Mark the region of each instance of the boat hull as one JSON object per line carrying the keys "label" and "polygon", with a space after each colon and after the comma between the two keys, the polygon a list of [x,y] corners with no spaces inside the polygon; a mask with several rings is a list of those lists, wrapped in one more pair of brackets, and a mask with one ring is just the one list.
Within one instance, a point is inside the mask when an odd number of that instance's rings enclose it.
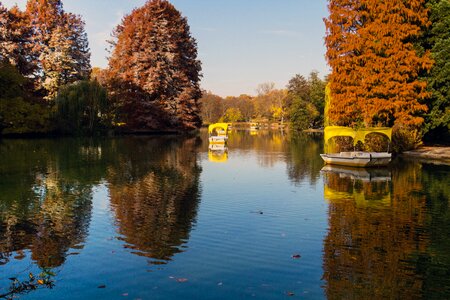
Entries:
{"label": "boat hull", "polygon": [[342,153],[330,154],[320,154],[325,163],[328,164],[345,166],[358,167],[374,167],[385,166],[389,164],[392,157],[391,153],[383,152],[340,152]]}
{"label": "boat hull", "polygon": [[209,137],[209,143],[212,144],[225,144],[227,142],[228,138],[227,136],[211,136],[213,137]]}

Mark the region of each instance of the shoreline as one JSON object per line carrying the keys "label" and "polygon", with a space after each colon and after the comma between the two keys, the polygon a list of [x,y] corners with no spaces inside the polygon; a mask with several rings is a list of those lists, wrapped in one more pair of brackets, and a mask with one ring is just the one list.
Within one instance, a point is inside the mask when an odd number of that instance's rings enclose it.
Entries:
{"label": "shoreline", "polygon": [[435,164],[450,165],[450,147],[423,146],[415,150],[412,150],[403,152],[400,156],[410,159],[415,159],[424,162],[434,163]]}

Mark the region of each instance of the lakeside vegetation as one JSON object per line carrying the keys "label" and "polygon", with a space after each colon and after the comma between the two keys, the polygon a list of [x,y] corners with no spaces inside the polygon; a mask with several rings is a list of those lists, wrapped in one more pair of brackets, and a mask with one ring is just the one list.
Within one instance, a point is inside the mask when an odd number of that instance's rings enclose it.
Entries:
{"label": "lakeside vegetation", "polygon": [[[365,0],[352,3],[341,0],[328,0],[329,16],[325,19],[326,31],[325,42],[327,49],[326,57],[332,72],[323,79],[313,70],[307,78],[298,74],[289,81],[284,89],[276,89],[273,83],[265,83],[258,86],[256,96],[244,95],[223,98],[212,93],[200,91],[201,63],[197,56],[197,43],[191,34],[187,19],[167,0],[150,0],[124,17],[112,34],[109,64],[105,70],[91,67],[89,46],[83,17],[64,11],[62,0],[28,0],[24,12],[16,6],[8,10],[0,3],[0,131],[2,135],[49,133],[72,134],[99,134],[109,132],[189,131],[200,127],[202,123],[264,120],[269,122],[290,123],[292,129],[299,130],[334,125],[358,127],[379,126],[393,127],[399,151],[416,147],[423,142],[446,144],[450,143],[450,54],[447,50],[450,44],[450,34],[447,29],[450,23],[450,2],[446,0],[414,0],[407,3],[397,0],[381,4],[377,1]],[[329,93],[324,93],[328,83]]]}

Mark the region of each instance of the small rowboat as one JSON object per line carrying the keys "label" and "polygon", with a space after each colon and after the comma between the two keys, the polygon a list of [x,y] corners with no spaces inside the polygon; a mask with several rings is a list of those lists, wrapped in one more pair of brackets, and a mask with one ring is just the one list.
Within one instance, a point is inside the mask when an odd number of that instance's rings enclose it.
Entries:
{"label": "small rowboat", "polygon": [[368,167],[385,166],[389,164],[392,157],[391,153],[383,152],[339,152],[341,153],[327,154],[320,154],[325,163],[328,164],[348,166],[357,167]]}

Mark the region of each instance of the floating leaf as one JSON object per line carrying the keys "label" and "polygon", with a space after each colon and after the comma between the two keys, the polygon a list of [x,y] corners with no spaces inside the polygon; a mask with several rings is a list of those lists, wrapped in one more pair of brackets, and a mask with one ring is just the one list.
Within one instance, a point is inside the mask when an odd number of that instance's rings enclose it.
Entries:
{"label": "floating leaf", "polygon": [[37,283],[40,285],[43,285],[44,284],[44,280],[40,279],[38,281],[37,279]]}
{"label": "floating leaf", "polygon": [[106,285],[100,285],[97,287],[101,289],[106,288]]}

